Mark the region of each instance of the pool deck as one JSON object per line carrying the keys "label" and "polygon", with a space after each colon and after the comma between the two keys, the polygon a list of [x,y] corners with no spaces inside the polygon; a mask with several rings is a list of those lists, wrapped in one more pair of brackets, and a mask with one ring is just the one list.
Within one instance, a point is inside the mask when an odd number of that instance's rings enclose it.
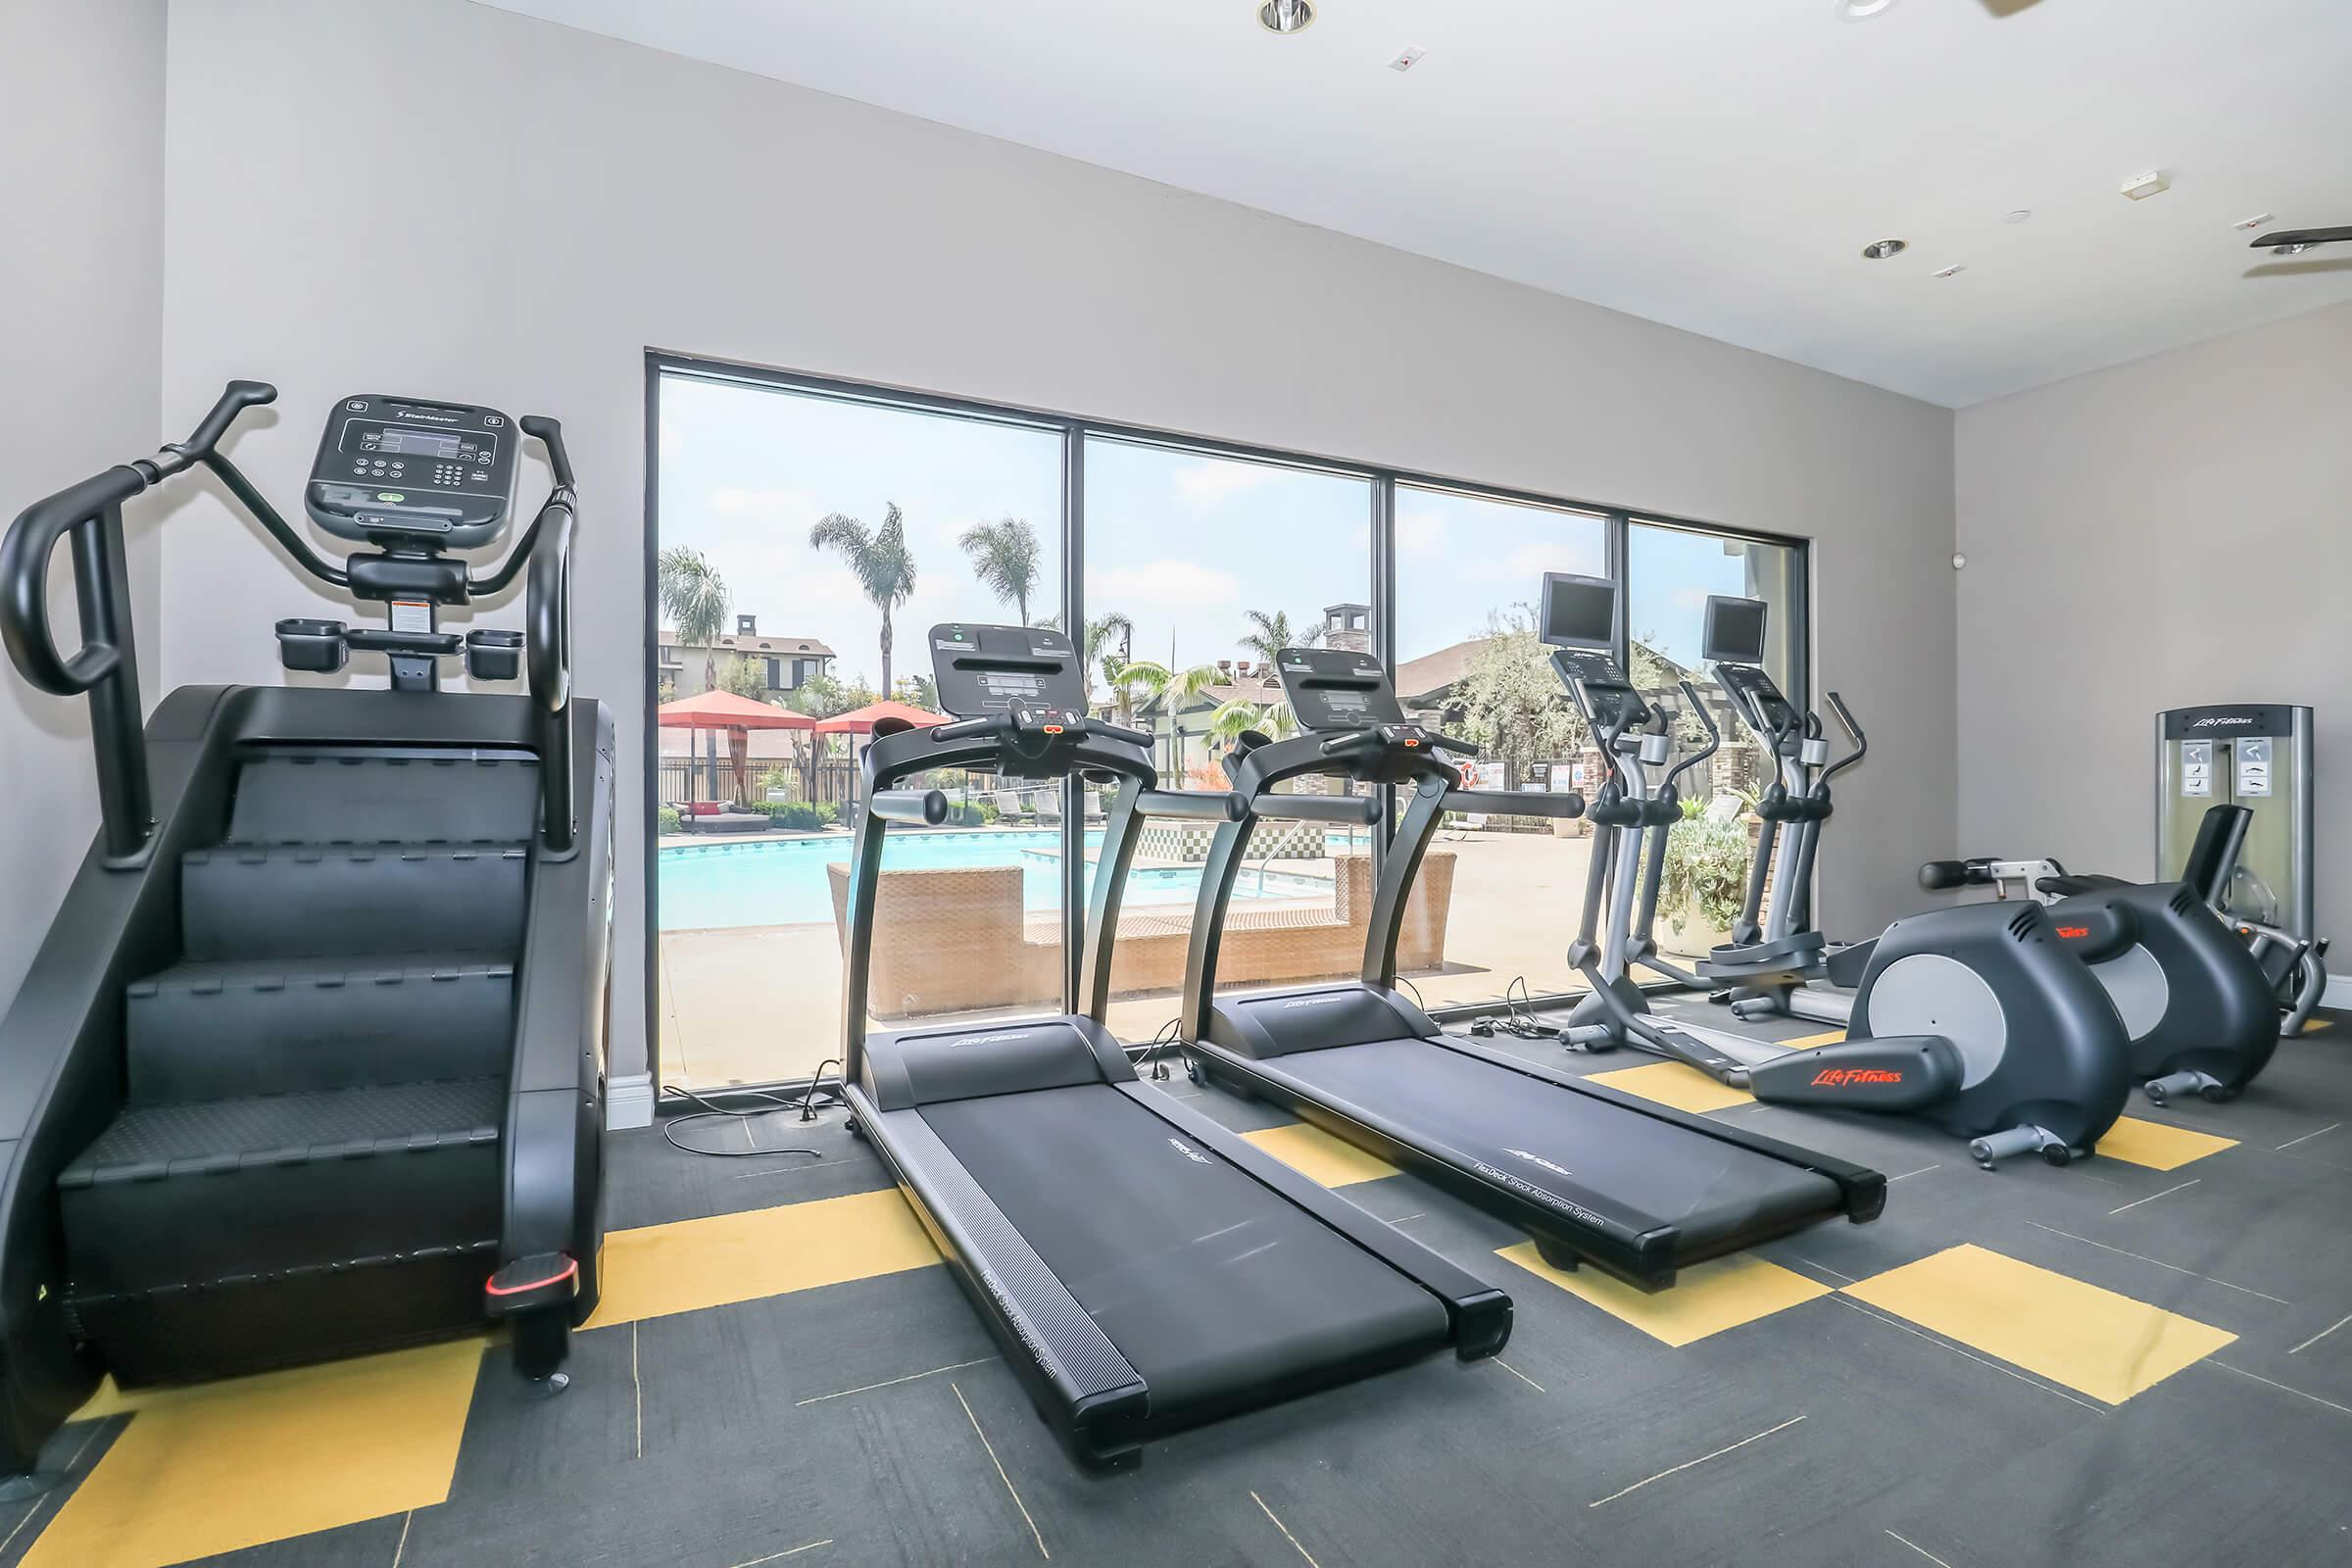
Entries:
{"label": "pool deck", "polygon": [[[839,1052],[842,956],[834,926],[828,922],[804,925],[663,932],[659,945],[661,1062],[663,1081],[704,1088],[804,1077]],[[1408,977],[1428,1006],[1497,1002],[1516,977],[1537,995],[1580,988],[1564,955],[1580,906],[1590,839],[1466,831],[1442,841],[1458,858],[1444,969]],[[1110,1006],[1110,1026],[1125,1041],[1148,1040],[1176,1014],[1177,997],[1162,993],[1119,999]],[[1058,998],[1039,997],[1030,1008],[997,1008],[967,1016],[971,1022],[1056,1009]],[[1678,945],[1663,919],[1659,935],[1671,953]],[[1293,861],[1279,869],[1304,871],[1308,863]],[[661,844],[712,842],[689,836]]]}

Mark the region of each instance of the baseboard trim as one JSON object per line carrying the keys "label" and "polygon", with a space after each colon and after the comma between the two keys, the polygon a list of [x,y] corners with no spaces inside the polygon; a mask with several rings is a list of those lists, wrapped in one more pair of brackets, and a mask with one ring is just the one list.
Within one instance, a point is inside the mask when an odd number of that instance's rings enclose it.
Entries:
{"label": "baseboard trim", "polygon": [[607,1091],[608,1128],[615,1130],[649,1126],[655,1118],[656,1099],[650,1072],[623,1077],[608,1079]]}
{"label": "baseboard trim", "polygon": [[2330,1008],[2352,1008],[2352,975],[2328,973],[2320,1005]]}

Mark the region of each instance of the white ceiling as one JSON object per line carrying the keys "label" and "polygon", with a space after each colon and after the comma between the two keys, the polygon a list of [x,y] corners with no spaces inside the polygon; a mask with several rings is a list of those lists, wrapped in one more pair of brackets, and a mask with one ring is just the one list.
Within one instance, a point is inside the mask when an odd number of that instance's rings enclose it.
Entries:
{"label": "white ceiling", "polygon": [[[1867,22],[1836,17],[1832,0],[1320,0],[1316,24],[1288,38],[1262,31],[1249,0],[490,0],[505,8],[965,127],[1551,290],[1955,407],[2352,297],[2352,257],[2322,250],[2290,264],[2249,250],[2231,222],[2267,211],[2283,226],[2352,223],[2352,0],[1903,0]],[[2169,193],[2132,203],[2118,187],[2149,168],[2173,178]],[[1864,262],[1859,247],[1885,235],[1912,242],[1897,260]],[[1408,44],[1429,53],[1408,74],[1386,67]]]}

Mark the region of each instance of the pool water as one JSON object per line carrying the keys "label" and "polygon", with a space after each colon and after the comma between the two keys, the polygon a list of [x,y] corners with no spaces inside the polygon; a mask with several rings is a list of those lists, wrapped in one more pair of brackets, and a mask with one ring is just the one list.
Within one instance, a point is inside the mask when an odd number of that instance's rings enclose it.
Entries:
{"label": "pool water", "polygon": [[[658,855],[660,928],[669,930],[824,923],[833,918],[826,865],[848,863],[851,846],[849,834],[829,835],[778,842],[697,845],[662,849]],[[1023,872],[1024,903],[1031,910],[1058,909],[1061,902],[1061,833],[1057,830],[970,829],[895,833],[885,842],[884,870],[1018,865]],[[1138,867],[1130,873],[1122,906],[1128,909],[1190,906],[1199,895],[1200,866]],[[1236,900],[1329,898],[1329,880],[1252,866],[1245,871],[1236,889]],[[1090,850],[1099,848],[1103,834],[1093,831],[1085,839]]]}

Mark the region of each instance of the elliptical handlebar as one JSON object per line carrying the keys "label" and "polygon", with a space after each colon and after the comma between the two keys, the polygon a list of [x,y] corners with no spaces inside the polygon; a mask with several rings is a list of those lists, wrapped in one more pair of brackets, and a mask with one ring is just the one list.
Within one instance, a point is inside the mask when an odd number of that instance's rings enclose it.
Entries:
{"label": "elliptical handlebar", "polygon": [[1680,780],[1686,773],[1710,758],[1720,749],[1722,737],[1720,729],[1690,679],[1685,678],[1680,681],[1680,689],[1709,735],[1708,741],[1704,748],[1680,760],[1668,773],[1664,782],[1665,789],[1671,791],[1676,789]]}
{"label": "elliptical handlebar", "polygon": [[1826,695],[1826,700],[1847,736],[1852,748],[1845,756],[1825,767],[1819,782],[1825,786],[1830,778],[1862,760],[1867,754],[1868,746],[1867,736],[1838,693],[1831,690]]}

